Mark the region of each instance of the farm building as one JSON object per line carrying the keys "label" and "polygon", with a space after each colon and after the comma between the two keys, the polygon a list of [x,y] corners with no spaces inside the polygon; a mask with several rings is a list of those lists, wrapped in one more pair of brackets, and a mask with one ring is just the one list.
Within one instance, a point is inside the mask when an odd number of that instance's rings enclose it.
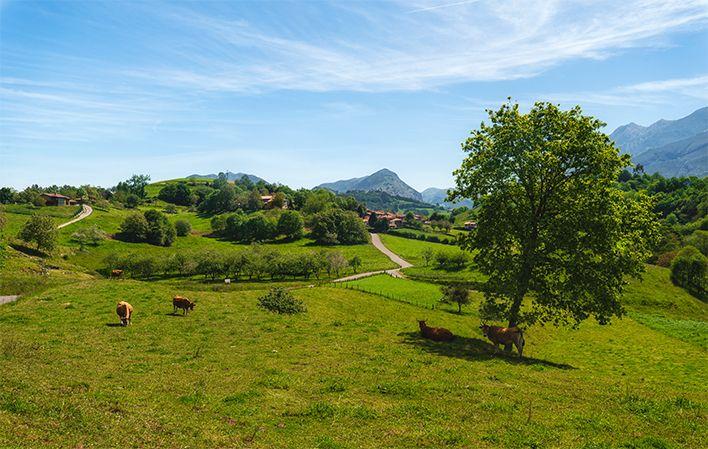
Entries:
{"label": "farm building", "polygon": [[44,193],[40,195],[44,198],[46,206],[60,206],[73,205],[77,202],[66,196],[55,193]]}
{"label": "farm building", "polygon": [[475,221],[466,221],[464,224],[464,228],[467,230],[472,230],[477,228],[477,222]]}

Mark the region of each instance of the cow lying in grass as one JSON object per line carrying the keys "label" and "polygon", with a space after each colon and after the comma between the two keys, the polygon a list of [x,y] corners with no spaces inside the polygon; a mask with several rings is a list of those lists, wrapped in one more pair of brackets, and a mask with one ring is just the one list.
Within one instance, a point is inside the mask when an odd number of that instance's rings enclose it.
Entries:
{"label": "cow lying in grass", "polygon": [[124,301],[117,302],[116,312],[120,319],[122,326],[126,326],[131,323],[131,319],[133,311],[133,307],[128,303]]}
{"label": "cow lying in grass", "polygon": [[180,296],[175,296],[173,299],[173,303],[174,313],[176,314],[178,309],[182,309],[185,316],[189,310],[193,310],[196,304],[187,298]]}
{"label": "cow lying in grass", "polygon": [[118,278],[122,277],[123,273],[123,270],[117,269],[113,269],[111,272],[111,278]]}
{"label": "cow lying in grass", "polygon": [[419,326],[423,337],[429,339],[436,341],[450,341],[455,338],[451,331],[444,328],[429,327],[424,320],[418,320]]}
{"label": "cow lying in grass", "polygon": [[495,352],[498,351],[498,344],[507,345],[514,344],[519,354],[519,357],[522,357],[523,350],[525,343],[522,330],[517,327],[512,327],[508,328],[495,326],[490,326],[485,324],[481,324],[480,327],[485,337],[489,339],[495,346]]}

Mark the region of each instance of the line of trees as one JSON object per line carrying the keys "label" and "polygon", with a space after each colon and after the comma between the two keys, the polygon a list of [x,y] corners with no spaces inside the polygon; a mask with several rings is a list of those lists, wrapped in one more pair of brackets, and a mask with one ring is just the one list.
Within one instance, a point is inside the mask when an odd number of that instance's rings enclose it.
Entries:
{"label": "line of trees", "polygon": [[168,257],[161,255],[151,255],[142,253],[112,254],[104,259],[106,270],[120,269],[135,278],[151,278],[159,275],[167,277],[174,276],[202,276],[206,279],[214,280],[223,278],[257,280],[268,278],[272,280],[319,278],[324,275],[337,277],[347,272],[357,272],[361,266],[361,260],[358,255],[347,259],[342,252],[334,250],[310,251],[292,254],[254,245],[248,249],[227,252],[211,250],[182,251],[173,253]]}

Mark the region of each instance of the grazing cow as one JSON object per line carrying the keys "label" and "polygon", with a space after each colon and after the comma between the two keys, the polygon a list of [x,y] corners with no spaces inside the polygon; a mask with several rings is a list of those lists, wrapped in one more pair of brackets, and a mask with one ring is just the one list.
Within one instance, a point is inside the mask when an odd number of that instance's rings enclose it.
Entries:
{"label": "grazing cow", "polygon": [[120,319],[122,326],[126,326],[131,323],[131,319],[133,312],[133,307],[129,303],[124,301],[117,302],[116,312]]}
{"label": "grazing cow", "polygon": [[111,278],[118,278],[122,277],[123,273],[123,270],[117,269],[113,269],[111,272]]}
{"label": "grazing cow", "polygon": [[177,309],[182,309],[185,316],[189,310],[193,310],[196,304],[187,298],[180,296],[175,296],[173,299],[173,303],[174,313],[177,313]]}
{"label": "grazing cow", "polygon": [[429,339],[436,341],[450,341],[455,338],[452,332],[444,328],[427,327],[425,320],[418,320],[419,326],[423,337]]}
{"label": "grazing cow", "polygon": [[505,345],[512,344],[516,347],[520,357],[522,357],[523,350],[525,343],[522,330],[517,327],[512,327],[508,328],[495,326],[490,326],[485,324],[481,324],[480,327],[485,337],[489,339],[495,346],[495,352],[498,351],[498,345],[500,344]]}

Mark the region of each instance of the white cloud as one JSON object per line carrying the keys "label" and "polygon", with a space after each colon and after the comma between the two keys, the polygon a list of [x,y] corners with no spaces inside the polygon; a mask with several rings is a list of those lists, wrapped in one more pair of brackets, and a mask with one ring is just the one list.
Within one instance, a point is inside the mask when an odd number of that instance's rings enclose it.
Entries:
{"label": "white cloud", "polygon": [[179,47],[192,49],[168,56],[157,65],[130,70],[129,75],[168,86],[209,91],[254,92],[278,89],[317,91],[346,90],[361,91],[422,90],[460,82],[505,80],[530,77],[565,61],[581,58],[605,58],[630,47],[666,45],[665,35],[670,32],[705,25],[708,20],[708,3],[704,0],[669,1],[645,0],[623,1],[462,1],[445,3],[433,2],[418,3],[412,11],[410,2],[369,4],[358,9],[351,4],[339,11],[349,20],[360,20],[343,31],[326,28],[321,15],[302,13],[297,29],[260,24],[187,9],[170,13],[167,17],[184,27],[190,37]]}

